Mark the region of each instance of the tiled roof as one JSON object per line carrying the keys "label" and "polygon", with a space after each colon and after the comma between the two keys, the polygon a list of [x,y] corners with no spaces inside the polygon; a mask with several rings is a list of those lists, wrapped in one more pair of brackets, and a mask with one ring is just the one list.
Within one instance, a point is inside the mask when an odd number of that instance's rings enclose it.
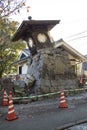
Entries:
{"label": "tiled roof", "polygon": [[19,56],[18,60],[13,63],[14,64],[21,62],[23,62],[27,60],[31,55],[29,51],[29,49],[25,49],[23,50],[22,50],[20,55]]}
{"label": "tiled roof", "polygon": [[59,40],[55,42],[55,47],[61,47],[61,46],[69,53],[74,57],[81,62],[83,62],[87,61],[87,58],[84,56],[79,52],[68,44],[62,39],[59,39]]}
{"label": "tiled roof", "polygon": [[23,51],[29,56],[30,56],[30,52],[29,49],[24,49]]}
{"label": "tiled roof", "polygon": [[16,41],[20,39],[25,39],[25,37],[27,34],[27,32],[30,32],[28,34],[31,34],[33,30],[34,31],[35,31],[37,27],[39,30],[41,26],[41,30],[43,26],[43,29],[47,29],[45,30],[50,31],[54,26],[60,22],[60,20],[24,20],[21,24],[20,26],[14,35],[12,39],[12,41]]}

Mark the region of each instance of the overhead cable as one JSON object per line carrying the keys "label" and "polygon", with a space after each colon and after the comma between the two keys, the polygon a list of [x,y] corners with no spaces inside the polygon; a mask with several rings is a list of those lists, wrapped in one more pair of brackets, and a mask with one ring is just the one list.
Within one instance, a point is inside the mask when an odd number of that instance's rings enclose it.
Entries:
{"label": "overhead cable", "polygon": [[84,33],[87,32],[87,30],[84,31],[79,33],[78,33],[68,36],[67,38],[76,36]]}
{"label": "overhead cable", "polygon": [[77,38],[74,38],[70,40],[67,41],[70,41],[76,40],[87,37],[87,35],[83,36]]}

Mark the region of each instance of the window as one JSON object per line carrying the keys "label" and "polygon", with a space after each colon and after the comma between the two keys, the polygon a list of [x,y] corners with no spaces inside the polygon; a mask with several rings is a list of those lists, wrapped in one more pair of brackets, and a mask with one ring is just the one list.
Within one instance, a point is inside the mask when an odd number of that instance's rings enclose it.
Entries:
{"label": "window", "polygon": [[19,66],[19,74],[22,74],[22,66]]}

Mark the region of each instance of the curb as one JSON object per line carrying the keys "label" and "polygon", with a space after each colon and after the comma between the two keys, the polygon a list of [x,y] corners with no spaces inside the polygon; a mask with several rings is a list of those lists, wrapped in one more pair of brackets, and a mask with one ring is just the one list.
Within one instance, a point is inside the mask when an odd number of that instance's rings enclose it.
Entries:
{"label": "curb", "polygon": [[76,125],[81,125],[79,124],[87,123],[87,117],[86,119],[77,121],[72,123],[66,124],[62,126],[52,129],[54,130],[67,130],[67,129]]}

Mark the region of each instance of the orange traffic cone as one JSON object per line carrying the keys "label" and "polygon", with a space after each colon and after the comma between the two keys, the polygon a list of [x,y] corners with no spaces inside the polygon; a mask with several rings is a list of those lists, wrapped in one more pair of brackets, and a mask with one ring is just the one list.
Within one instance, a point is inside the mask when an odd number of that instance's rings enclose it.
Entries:
{"label": "orange traffic cone", "polygon": [[8,111],[8,115],[6,119],[6,120],[10,121],[14,120],[18,118],[15,113],[14,108],[12,97],[12,92],[10,90],[9,101]]}
{"label": "orange traffic cone", "polygon": [[80,80],[80,84],[83,84],[83,78],[81,76]]}
{"label": "orange traffic cone", "polygon": [[65,101],[64,91],[62,89],[61,94],[60,103],[59,108],[67,108],[66,99]]}
{"label": "orange traffic cone", "polygon": [[8,106],[8,97],[6,91],[7,90],[4,90],[3,103],[2,105],[4,106]]}

